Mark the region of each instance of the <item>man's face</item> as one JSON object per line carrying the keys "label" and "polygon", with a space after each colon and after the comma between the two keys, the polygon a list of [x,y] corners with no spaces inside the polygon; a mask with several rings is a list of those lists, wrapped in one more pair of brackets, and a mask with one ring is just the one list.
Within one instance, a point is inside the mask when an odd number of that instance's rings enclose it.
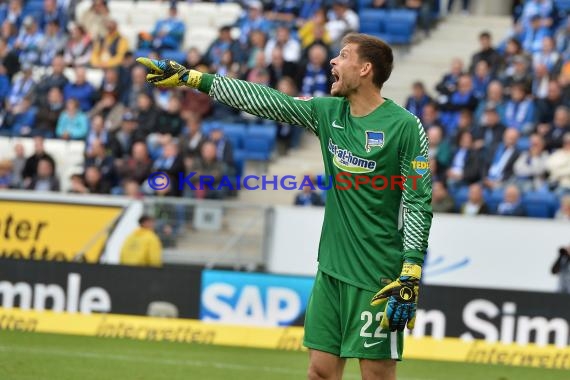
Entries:
{"label": "man's face", "polygon": [[468,198],[470,202],[474,203],[478,203],[482,200],[483,196],[483,194],[481,186],[477,185],[471,185],[469,188]]}
{"label": "man's face", "polygon": [[353,44],[346,44],[341,50],[338,56],[332,59],[330,62],[332,66],[332,74],[335,80],[331,88],[331,95],[336,96],[347,96],[356,91],[360,84],[361,79],[359,74],[361,70],[362,66],[357,50],[357,45]]}

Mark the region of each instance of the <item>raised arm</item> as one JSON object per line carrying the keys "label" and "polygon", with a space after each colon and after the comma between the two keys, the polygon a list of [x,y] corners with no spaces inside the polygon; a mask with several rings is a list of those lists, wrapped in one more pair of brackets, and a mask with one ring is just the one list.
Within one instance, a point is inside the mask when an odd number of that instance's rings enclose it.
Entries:
{"label": "raised arm", "polygon": [[147,80],[159,87],[168,87],[187,86],[208,94],[216,100],[230,106],[263,118],[300,126],[307,128],[316,134],[318,129],[317,120],[314,116],[314,99],[295,98],[263,85],[252,83],[246,81],[190,70],[173,61],[165,60],[158,61],[145,58],[138,58],[137,61],[150,69],[151,73],[147,75]]}

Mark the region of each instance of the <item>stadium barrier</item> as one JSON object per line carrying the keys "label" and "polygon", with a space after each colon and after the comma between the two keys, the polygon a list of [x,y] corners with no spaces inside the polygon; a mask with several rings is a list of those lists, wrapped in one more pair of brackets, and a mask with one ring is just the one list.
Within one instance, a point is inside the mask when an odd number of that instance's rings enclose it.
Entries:
{"label": "stadium barrier", "polygon": [[[94,314],[90,315],[5,309],[0,309],[0,329],[30,332],[68,334],[121,339],[133,339],[151,341],[164,341],[184,343],[212,344],[216,345],[286,350],[306,350],[302,345],[303,331],[301,327],[253,327],[222,324],[211,324],[195,320],[171,319],[102,314]],[[436,339],[430,338],[406,339],[404,357],[414,359],[437,360],[563,369],[570,369],[570,347],[560,348],[551,345],[543,347],[532,345],[521,346],[514,344],[509,345],[479,341],[468,342],[455,338]]]}
{"label": "stadium barrier", "polygon": [[[425,284],[457,287],[488,288],[552,292],[557,290],[557,277],[551,274],[551,267],[558,255],[559,248],[568,245],[568,224],[563,221],[492,216],[479,216],[474,218],[449,214],[435,214],[432,225],[423,278]],[[271,241],[267,258],[267,271],[273,273],[312,276],[317,272],[316,254],[319,246],[320,232],[325,211],[319,208],[300,208],[280,206],[274,208],[274,216]],[[504,275],[506,267],[510,275]]]}
{"label": "stadium barrier", "polygon": [[[107,265],[97,265],[2,259],[0,265],[0,329],[86,335],[114,338],[158,340],[293,350],[302,350],[303,320],[313,281],[312,277],[289,276],[204,269],[198,267],[172,266],[156,269]],[[424,285],[421,291],[416,327],[406,338],[404,356],[411,358],[475,362],[554,368],[570,368],[569,330],[570,310],[566,307],[570,302],[570,295],[547,293]],[[368,328],[372,331],[376,328],[372,323]]]}

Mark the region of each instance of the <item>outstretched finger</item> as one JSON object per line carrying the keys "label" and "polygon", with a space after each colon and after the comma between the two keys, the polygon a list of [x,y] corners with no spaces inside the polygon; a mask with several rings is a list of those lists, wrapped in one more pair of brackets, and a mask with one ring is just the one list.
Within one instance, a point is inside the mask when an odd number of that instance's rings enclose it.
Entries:
{"label": "outstretched finger", "polygon": [[144,57],[140,57],[136,59],[137,62],[145,66],[154,72],[160,73],[163,72],[164,68],[160,61]]}
{"label": "outstretched finger", "polygon": [[162,74],[149,74],[146,76],[146,80],[151,83],[156,83],[163,80],[164,79],[164,75]]}

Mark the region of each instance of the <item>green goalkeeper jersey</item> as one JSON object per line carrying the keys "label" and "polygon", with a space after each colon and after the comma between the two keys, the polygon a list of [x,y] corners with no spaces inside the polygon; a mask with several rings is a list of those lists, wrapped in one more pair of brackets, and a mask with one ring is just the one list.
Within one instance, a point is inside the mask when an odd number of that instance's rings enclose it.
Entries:
{"label": "green goalkeeper jersey", "polygon": [[[320,270],[349,284],[372,291],[398,277],[405,258],[422,265],[432,219],[431,200],[431,176],[428,163],[428,146],[423,127],[417,117],[388,99],[368,116],[356,117],[351,115],[348,100],[339,97],[301,98],[291,97],[268,87],[230,78],[205,74],[199,88],[220,102],[261,117],[307,128],[319,138],[327,177],[332,179],[332,187],[327,191],[324,221],[319,245],[318,258]],[[356,182],[362,183],[357,190]]]}

